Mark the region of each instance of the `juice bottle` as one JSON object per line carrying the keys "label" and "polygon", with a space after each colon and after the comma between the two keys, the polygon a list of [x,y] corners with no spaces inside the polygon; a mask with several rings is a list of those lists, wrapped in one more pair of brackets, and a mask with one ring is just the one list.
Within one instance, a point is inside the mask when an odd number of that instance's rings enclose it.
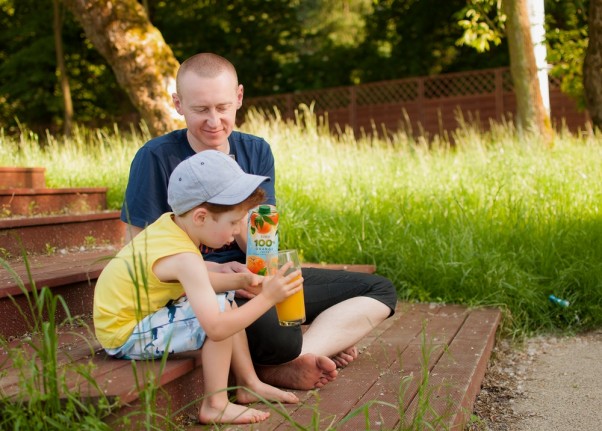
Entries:
{"label": "juice bottle", "polygon": [[278,221],[279,215],[274,205],[260,205],[259,207],[252,209],[249,213],[247,236],[247,243],[246,264],[248,269],[252,272],[261,275],[268,275],[270,271],[278,268]]}

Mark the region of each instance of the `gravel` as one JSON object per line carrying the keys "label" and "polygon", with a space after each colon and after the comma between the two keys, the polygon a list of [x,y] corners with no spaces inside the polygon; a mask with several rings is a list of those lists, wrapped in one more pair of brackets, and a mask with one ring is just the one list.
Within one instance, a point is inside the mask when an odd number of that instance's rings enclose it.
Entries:
{"label": "gravel", "polygon": [[595,430],[602,429],[602,329],[570,337],[540,336],[528,339],[523,344],[516,346],[503,339],[497,342],[479,394],[475,402],[472,421],[465,429],[471,431],[520,431]]}

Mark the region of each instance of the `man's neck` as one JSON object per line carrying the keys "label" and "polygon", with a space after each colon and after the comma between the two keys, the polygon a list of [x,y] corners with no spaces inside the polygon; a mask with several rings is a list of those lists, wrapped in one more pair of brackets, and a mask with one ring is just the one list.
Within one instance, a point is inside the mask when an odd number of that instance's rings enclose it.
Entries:
{"label": "man's neck", "polygon": [[230,150],[230,145],[228,139],[222,144],[216,147],[208,146],[197,140],[188,132],[187,135],[187,139],[189,144],[195,153],[198,153],[202,151],[210,149],[220,151],[228,155]]}

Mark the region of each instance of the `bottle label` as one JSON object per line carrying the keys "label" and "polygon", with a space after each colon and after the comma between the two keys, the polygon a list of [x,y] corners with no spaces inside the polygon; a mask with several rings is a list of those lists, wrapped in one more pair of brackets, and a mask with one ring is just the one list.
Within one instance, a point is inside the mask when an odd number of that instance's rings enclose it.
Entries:
{"label": "bottle label", "polygon": [[278,240],[278,213],[276,209],[273,205],[262,205],[249,212],[247,235],[247,243],[246,264],[248,269],[252,272],[261,275],[268,275],[273,268],[277,268]]}

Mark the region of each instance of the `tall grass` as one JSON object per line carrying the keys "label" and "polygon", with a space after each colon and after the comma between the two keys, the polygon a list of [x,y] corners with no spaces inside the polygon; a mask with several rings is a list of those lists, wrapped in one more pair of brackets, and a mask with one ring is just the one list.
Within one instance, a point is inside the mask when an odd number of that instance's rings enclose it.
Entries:
{"label": "tall grass", "polygon": [[[504,326],[507,335],[520,335],[547,330],[577,331],[602,325],[602,223],[600,209],[602,194],[602,145],[599,137],[577,137],[565,132],[559,133],[552,149],[544,146],[535,136],[519,136],[510,124],[494,124],[486,133],[466,123],[450,135],[454,145],[438,140],[428,143],[401,133],[388,133],[385,138],[355,137],[345,129],[336,138],[309,108],[301,110],[296,121],[283,122],[276,113],[269,122],[251,112],[240,129],[264,137],[272,146],[276,161],[282,247],[301,249],[305,261],[377,264],[378,272],[393,280],[403,300],[428,301],[500,306],[507,312]],[[19,140],[0,135],[0,161],[1,165],[46,166],[49,186],[109,186],[110,206],[120,208],[131,160],[138,147],[147,139],[147,134],[78,130],[72,140],[49,138],[43,146],[37,137],[23,132]],[[571,305],[564,309],[548,301],[550,293],[570,301]]]}
{"label": "tall grass", "polygon": [[[16,343],[10,343],[0,335],[0,347],[4,356],[0,364],[16,371],[18,388],[13,388],[11,395],[0,391],[0,429],[27,430],[108,430],[112,429],[101,420],[110,413],[116,405],[107,398],[92,377],[92,362],[64,366],[65,359],[59,357],[59,342],[58,329],[62,326],[57,317],[57,312],[61,310],[66,314],[66,323],[73,324],[78,322],[71,317],[65,301],[59,296],[54,296],[46,286],[38,291],[30,275],[31,293],[27,291],[23,283],[5,260],[0,258],[0,266],[14,277],[26,297],[27,307],[23,310],[15,301],[15,306],[27,324],[31,334]],[[70,386],[77,380],[83,389],[81,395],[79,389]],[[90,354],[93,355],[93,349],[90,345]]]}

